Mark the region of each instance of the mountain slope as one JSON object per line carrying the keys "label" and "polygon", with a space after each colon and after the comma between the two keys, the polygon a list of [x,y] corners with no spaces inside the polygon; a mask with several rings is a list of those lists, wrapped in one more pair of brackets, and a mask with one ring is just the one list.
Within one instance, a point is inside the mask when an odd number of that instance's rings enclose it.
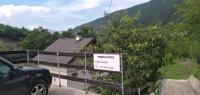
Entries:
{"label": "mountain slope", "polygon": [[25,38],[27,32],[28,32],[30,31],[24,28],[19,28],[13,27],[8,25],[0,24],[0,51],[7,50],[17,50],[21,49],[21,48],[18,43],[20,41]]}
{"label": "mountain slope", "polygon": [[[141,16],[138,22],[140,24],[147,25],[152,23],[157,22],[159,21],[160,23],[165,24],[173,20],[176,20],[177,18],[174,14],[176,10],[175,6],[181,3],[182,0],[151,0],[151,1],[146,3],[135,6],[124,10],[117,11],[115,12],[110,14],[109,16],[113,16],[116,13],[122,13],[126,11],[128,11],[127,12],[129,16],[133,16],[138,12],[142,13],[141,14]],[[81,28],[84,27],[91,27],[95,30],[99,30],[101,26],[105,24],[108,20],[108,18],[107,17],[104,17],[97,19],[88,23],[81,25],[73,29],[73,30],[75,33],[80,32]]]}
{"label": "mountain slope", "polygon": [[20,50],[21,48],[18,44],[18,42],[17,41],[4,38],[0,37],[0,51],[9,50]]}
{"label": "mountain slope", "polygon": [[25,38],[27,32],[28,32],[30,31],[24,28],[25,27],[20,28],[14,27],[8,25],[0,24],[0,37],[7,39],[18,41],[23,39],[24,38]]}

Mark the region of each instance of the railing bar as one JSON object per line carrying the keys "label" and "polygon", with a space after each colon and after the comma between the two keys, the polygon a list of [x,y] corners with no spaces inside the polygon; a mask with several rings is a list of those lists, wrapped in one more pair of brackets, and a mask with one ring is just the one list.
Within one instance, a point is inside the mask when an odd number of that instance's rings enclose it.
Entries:
{"label": "railing bar", "polygon": [[[87,79],[89,84],[93,84],[99,86],[110,88],[112,89],[112,88],[120,91],[121,93],[121,84],[113,83],[106,82],[102,82],[100,81]],[[50,74],[54,77],[59,77],[59,76],[63,79],[71,80],[72,81],[85,82],[85,79],[83,78],[79,78],[70,76],[62,75],[52,73]]]}
{"label": "railing bar", "polygon": [[37,64],[39,68],[40,66],[40,51],[38,49],[37,54],[38,52],[37,60]]}
{"label": "railing bar", "polygon": [[59,74],[58,78],[59,76],[59,87],[61,87],[61,81],[60,74],[61,76],[60,71],[60,65],[59,56],[59,52],[57,50],[57,56],[56,54],[57,61],[57,65]]}
{"label": "railing bar", "polygon": [[[79,69],[84,70],[84,65],[79,65],[65,64],[60,64],[60,67],[67,68]],[[119,73],[120,75],[121,72],[114,71],[110,71],[102,70],[94,69],[93,67],[89,66],[87,66],[87,70],[93,71],[102,72],[115,73]],[[57,66],[57,63],[50,62],[46,62],[40,61],[40,64],[44,65],[53,66]],[[32,60],[29,62],[36,63],[36,61],[34,60]]]}

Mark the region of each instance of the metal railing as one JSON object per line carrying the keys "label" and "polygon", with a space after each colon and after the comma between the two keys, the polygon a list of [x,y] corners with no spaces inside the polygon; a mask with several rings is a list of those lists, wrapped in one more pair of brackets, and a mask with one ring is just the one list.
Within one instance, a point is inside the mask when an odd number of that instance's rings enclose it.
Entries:
{"label": "metal railing", "polygon": [[[9,60],[12,62],[16,64],[21,63],[33,63],[39,66],[40,65],[45,65],[57,67],[59,68],[59,74],[53,73],[50,74],[54,77],[58,77],[60,80],[61,78],[63,79],[80,82],[82,82],[86,84],[86,94],[87,92],[87,84],[91,84],[102,87],[110,89],[114,89],[120,91],[118,92],[122,92],[122,95],[123,95],[124,91],[123,84],[123,66],[122,64],[121,72],[111,71],[102,70],[94,69],[94,67],[92,66],[87,65],[87,61],[86,59],[87,57],[92,58],[93,56],[93,54],[91,53],[71,53],[55,52],[47,51],[29,50],[24,50],[20,51],[2,51],[0,52],[0,56],[5,55],[22,54],[26,54],[26,58],[22,58],[13,60]],[[105,82],[96,80],[88,79],[87,77],[87,73],[88,69],[90,71],[100,72],[104,72],[113,73],[122,74],[122,80],[121,78],[122,83],[117,83]],[[60,74],[60,70],[61,66],[63,68],[70,68],[74,69],[85,70],[85,78],[74,77],[72,76],[66,75],[62,75]],[[59,60],[59,56],[65,56],[76,57],[80,57],[84,58],[84,64],[77,65],[71,64],[60,64]],[[40,56],[41,54],[46,55],[52,55],[56,57],[57,57],[57,63],[51,62],[45,62],[40,60]],[[31,54],[34,53],[33,55],[38,55],[37,59],[39,60],[35,61],[37,60],[32,60],[32,58],[30,58],[30,54]],[[61,83],[59,80],[59,84],[61,85]]]}

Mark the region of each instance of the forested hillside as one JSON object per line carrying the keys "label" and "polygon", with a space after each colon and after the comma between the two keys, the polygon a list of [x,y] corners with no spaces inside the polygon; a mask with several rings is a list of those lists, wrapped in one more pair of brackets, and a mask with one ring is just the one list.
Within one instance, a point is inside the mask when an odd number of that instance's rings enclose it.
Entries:
{"label": "forested hillside", "polygon": [[0,37],[12,40],[19,41],[25,38],[27,33],[28,32],[30,31],[28,30],[27,29],[22,27],[23,28],[18,28],[7,25],[0,24]]}
{"label": "forested hillside", "polygon": [[0,50],[3,50],[1,51],[6,50],[17,50],[21,49],[21,48],[18,43],[17,41],[12,40],[4,38],[1,38],[0,36]]}
{"label": "forested hillside", "polygon": [[127,11],[127,12],[129,16],[133,16],[139,12],[140,13],[140,17],[137,23],[145,25],[147,25],[151,24],[155,22],[159,22],[163,24],[165,24],[173,20],[178,20],[178,18],[174,16],[176,11],[176,6],[181,3],[182,0],[150,0],[152,1],[139,5],[123,10],[117,11],[106,16],[95,20],[85,24],[79,26],[73,29],[73,32],[80,32],[83,27],[91,27],[95,30],[99,30],[100,29],[102,25],[106,24],[106,23],[110,17],[111,19],[113,15],[117,13],[123,13]]}
{"label": "forested hillside", "polygon": [[29,30],[23,27],[21,28],[14,27],[7,25],[0,24],[0,51],[5,50],[12,50],[27,49],[31,49],[42,50],[44,49],[53,42],[57,39],[63,37],[73,37],[73,35],[70,28],[68,31],[62,31],[61,33],[57,32],[52,33],[47,29],[42,28],[44,27],[39,27],[32,30]]}

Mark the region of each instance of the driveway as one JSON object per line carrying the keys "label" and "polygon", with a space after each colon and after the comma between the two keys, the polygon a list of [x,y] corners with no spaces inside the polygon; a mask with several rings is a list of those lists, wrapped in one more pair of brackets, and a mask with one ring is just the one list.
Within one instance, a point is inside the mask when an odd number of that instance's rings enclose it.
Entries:
{"label": "driveway", "polygon": [[49,94],[47,95],[98,95],[100,94],[90,93],[86,94],[85,91],[73,88],[65,87],[60,87],[54,84],[52,84],[51,88],[49,90]]}
{"label": "driveway", "polygon": [[168,79],[166,80],[165,80],[162,90],[161,95],[197,95],[193,89],[189,81],[187,80],[174,80]]}

